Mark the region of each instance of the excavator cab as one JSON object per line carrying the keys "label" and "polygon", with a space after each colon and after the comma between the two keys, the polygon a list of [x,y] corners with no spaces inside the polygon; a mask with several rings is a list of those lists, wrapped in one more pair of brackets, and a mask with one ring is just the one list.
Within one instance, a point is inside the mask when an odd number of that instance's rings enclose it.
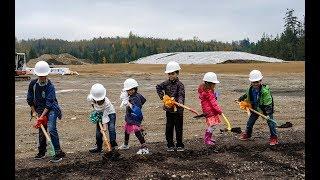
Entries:
{"label": "excavator cab", "polygon": [[30,80],[31,79],[30,76],[26,75],[26,54],[24,53],[15,53],[15,80],[18,81]]}

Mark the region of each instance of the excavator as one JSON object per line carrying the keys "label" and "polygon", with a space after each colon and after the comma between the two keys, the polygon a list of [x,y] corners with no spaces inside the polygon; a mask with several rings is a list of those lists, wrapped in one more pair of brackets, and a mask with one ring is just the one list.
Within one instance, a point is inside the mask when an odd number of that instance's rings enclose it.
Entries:
{"label": "excavator", "polygon": [[27,76],[26,65],[26,54],[24,53],[15,53],[15,81],[27,81],[31,79],[31,78],[28,74]]}

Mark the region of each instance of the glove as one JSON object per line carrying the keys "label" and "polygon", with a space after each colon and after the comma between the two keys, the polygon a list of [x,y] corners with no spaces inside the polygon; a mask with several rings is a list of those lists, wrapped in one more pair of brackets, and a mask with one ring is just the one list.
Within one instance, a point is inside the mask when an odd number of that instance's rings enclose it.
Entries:
{"label": "glove", "polygon": [[121,102],[122,100],[120,107],[121,108],[127,105],[129,101],[129,97],[127,92],[126,91],[122,91],[120,97]]}
{"label": "glove", "polygon": [[36,123],[35,121],[34,128],[36,128],[37,129],[41,127],[41,123],[43,126],[46,126],[48,122],[48,117],[47,116],[43,116],[41,119],[41,117],[37,118]]}
{"label": "glove", "polygon": [[164,105],[166,108],[170,108],[175,107],[174,101],[174,97],[169,97],[168,95],[164,95],[166,96],[163,96],[163,100],[162,100],[164,104]]}
{"label": "glove", "polygon": [[242,101],[240,102],[239,103],[240,109],[246,110],[244,109],[248,108],[252,108],[251,104],[246,101]]}

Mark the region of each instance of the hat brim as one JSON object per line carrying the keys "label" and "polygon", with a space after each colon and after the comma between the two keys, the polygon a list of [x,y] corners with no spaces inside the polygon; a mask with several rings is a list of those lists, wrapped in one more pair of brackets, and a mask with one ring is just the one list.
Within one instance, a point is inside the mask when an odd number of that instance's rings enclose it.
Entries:
{"label": "hat brim", "polygon": [[47,71],[49,72],[41,73],[39,73],[35,71],[34,72],[35,75],[40,76],[48,76],[51,70]]}
{"label": "hat brim", "polygon": [[252,82],[258,81],[262,80],[262,78],[254,79],[250,79],[249,77],[249,81]]}
{"label": "hat brim", "polygon": [[36,73],[35,71],[35,75],[40,76],[48,76],[49,73]]}

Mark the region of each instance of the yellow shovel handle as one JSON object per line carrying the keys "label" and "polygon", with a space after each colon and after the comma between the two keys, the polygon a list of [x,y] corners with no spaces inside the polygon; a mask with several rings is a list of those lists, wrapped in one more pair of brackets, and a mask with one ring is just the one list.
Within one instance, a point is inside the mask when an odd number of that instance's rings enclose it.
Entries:
{"label": "yellow shovel handle", "polygon": [[223,114],[225,113],[220,114],[224,117],[223,118],[225,121],[226,122],[228,131],[231,131],[231,126],[229,121],[225,115]]}

